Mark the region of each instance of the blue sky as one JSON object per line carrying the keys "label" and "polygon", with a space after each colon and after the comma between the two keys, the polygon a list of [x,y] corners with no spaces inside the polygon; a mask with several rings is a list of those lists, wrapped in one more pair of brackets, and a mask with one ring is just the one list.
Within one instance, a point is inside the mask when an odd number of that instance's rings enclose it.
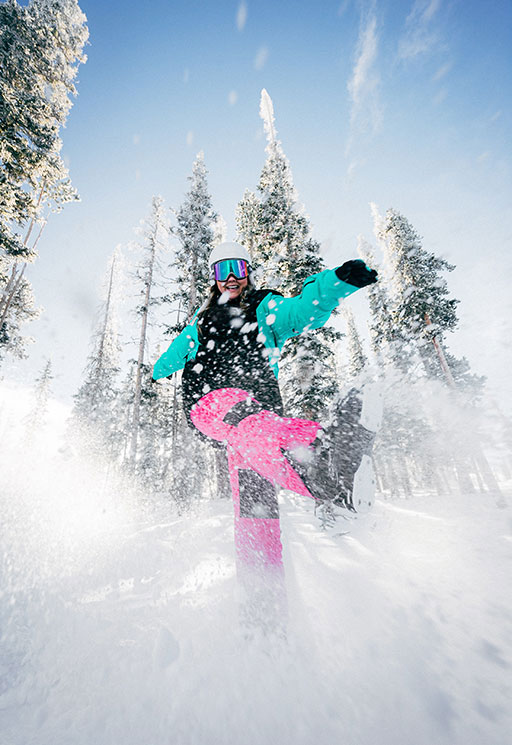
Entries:
{"label": "blue sky", "polygon": [[[448,279],[453,295],[460,298],[461,327],[451,343],[452,352],[468,355],[476,372],[489,375],[498,395],[505,395],[506,375],[512,360],[502,341],[510,333],[511,195],[510,137],[512,74],[509,51],[512,9],[510,2],[464,2],[460,0],[374,1],[214,2],[197,0],[144,3],[81,1],[90,29],[87,63],[79,68],[78,94],[63,133],[63,153],[82,201],[51,217],[40,244],[40,257],[29,273],[39,303],[46,308],[44,316],[27,330],[37,339],[29,360],[6,365],[4,375],[30,384],[48,354],[54,359],[56,395],[67,400],[80,384],[101,278],[113,248],[134,239],[133,228],[147,215],[152,195],[160,193],[171,208],[181,204],[196,153],[203,149],[214,205],[228,223],[229,238],[234,238],[234,210],[246,187],[254,190],[265,158],[265,140],[258,112],[261,88],[267,88],[274,104],[278,133],[291,164],[298,193],[330,266],[354,256],[358,233],[374,242],[369,202],[401,210],[424,238],[424,245],[458,266]],[[363,312],[362,299],[353,306]]]}

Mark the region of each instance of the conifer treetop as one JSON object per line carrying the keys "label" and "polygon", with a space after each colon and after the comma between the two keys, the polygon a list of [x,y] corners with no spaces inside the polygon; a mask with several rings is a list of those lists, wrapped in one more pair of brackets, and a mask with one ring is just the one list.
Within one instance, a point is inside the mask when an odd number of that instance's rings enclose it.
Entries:
{"label": "conifer treetop", "polygon": [[280,144],[277,139],[277,132],[275,126],[275,120],[273,104],[271,99],[266,89],[262,89],[260,103],[260,115],[263,120],[268,143],[267,152],[271,152],[273,149],[277,148]]}

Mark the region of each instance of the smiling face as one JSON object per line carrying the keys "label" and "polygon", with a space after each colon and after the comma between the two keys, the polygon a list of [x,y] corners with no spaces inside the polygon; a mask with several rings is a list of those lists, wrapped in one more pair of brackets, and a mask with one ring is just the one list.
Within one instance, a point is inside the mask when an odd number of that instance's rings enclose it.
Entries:
{"label": "smiling face", "polygon": [[229,300],[237,298],[247,286],[248,282],[248,278],[237,279],[234,274],[230,274],[226,280],[222,282],[218,280],[215,282],[221,294],[227,292],[229,293]]}

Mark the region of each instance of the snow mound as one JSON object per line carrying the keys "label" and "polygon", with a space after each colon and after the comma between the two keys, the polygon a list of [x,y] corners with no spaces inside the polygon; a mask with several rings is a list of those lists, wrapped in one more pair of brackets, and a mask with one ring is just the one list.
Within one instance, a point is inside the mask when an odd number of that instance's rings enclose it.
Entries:
{"label": "snow mound", "polygon": [[[337,742],[387,745],[408,744],[503,745],[510,731],[511,609],[508,570],[512,546],[511,512],[481,497],[377,501],[371,514],[322,530],[309,501],[285,493],[281,500],[285,571],[242,580],[236,573],[231,505],[226,501],[199,502],[194,511],[179,516],[168,503],[148,506],[113,478],[101,483],[76,462],[57,460],[22,470],[4,462],[2,545],[0,740],[11,745],[171,744],[176,745],[231,744],[330,745]],[[259,618],[252,626],[246,610]]]}

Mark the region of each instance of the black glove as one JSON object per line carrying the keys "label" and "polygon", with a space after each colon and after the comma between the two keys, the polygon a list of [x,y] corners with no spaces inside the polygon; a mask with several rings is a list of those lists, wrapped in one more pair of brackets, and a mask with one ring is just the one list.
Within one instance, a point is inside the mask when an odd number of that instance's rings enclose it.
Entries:
{"label": "black glove", "polygon": [[372,284],[377,282],[377,272],[374,270],[367,267],[364,261],[358,259],[348,261],[335,269],[336,276],[341,280],[359,288]]}

